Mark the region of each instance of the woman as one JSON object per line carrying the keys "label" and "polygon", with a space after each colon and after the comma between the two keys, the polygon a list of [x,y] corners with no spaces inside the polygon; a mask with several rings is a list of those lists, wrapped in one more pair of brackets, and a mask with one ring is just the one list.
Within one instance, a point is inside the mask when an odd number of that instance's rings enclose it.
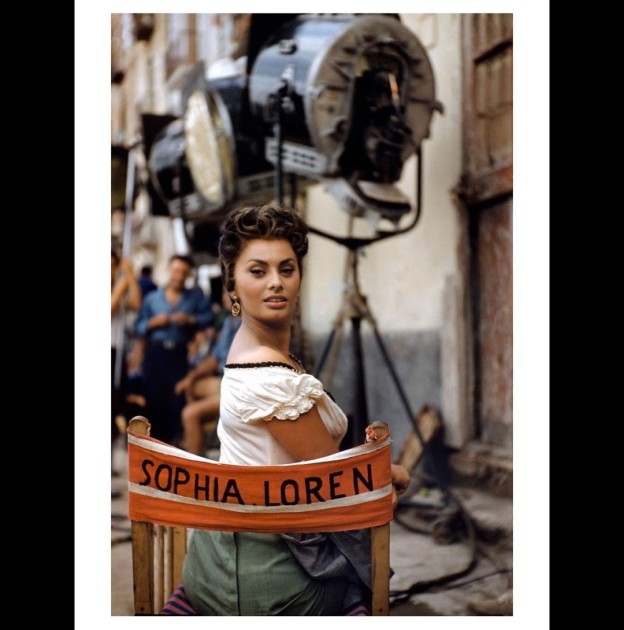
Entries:
{"label": "woman", "polygon": [[[232,302],[231,314],[243,318],[232,343],[222,377],[218,435],[220,442],[220,461],[240,465],[273,465],[313,459],[336,453],[347,429],[347,417],[325,391],[318,380],[305,372],[300,362],[289,352],[291,337],[291,319],[296,310],[302,275],[302,261],[308,249],[307,227],[296,211],[271,204],[234,211],[226,220],[218,246],[224,283]],[[296,536],[247,533],[229,533],[197,530],[193,533],[183,570],[184,589],[193,607],[201,615],[344,615],[367,599],[370,594],[350,562],[346,562],[335,542],[336,538],[322,535]],[[407,487],[409,476],[405,470],[393,465],[393,478],[400,492]],[[307,561],[313,539],[318,540],[316,560],[311,565]],[[342,560],[341,570],[335,571],[320,559]],[[361,552],[366,555],[368,547],[361,544]]]}

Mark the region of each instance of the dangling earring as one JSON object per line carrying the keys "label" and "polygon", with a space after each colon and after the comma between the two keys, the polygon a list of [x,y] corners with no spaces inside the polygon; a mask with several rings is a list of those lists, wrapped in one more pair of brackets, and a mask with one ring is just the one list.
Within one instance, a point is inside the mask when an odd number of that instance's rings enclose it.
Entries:
{"label": "dangling earring", "polygon": [[231,308],[231,313],[233,317],[235,317],[239,316],[241,311],[241,307],[237,297],[233,297],[232,300],[233,302]]}

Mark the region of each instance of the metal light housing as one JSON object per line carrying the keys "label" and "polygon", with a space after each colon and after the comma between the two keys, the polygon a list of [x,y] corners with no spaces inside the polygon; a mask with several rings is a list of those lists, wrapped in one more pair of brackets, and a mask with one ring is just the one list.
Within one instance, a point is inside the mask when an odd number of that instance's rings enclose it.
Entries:
{"label": "metal light housing", "polygon": [[279,112],[282,137],[281,158],[284,170],[322,181],[347,211],[359,216],[372,209],[393,220],[410,210],[410,203],[394,184],[399,180],[404,162],[419,149],[423,139],[427,137],[433,112],[442,108],[435,96],[435,85],[432,67],[425,49],[416,36],[396,18],[385,15],[309,15],[298,16],[280,27],[260,50],[250,71],[249,84],[250,112],[263,125],[266,141],[266,158],[275,165],[278,159],[278,141],[275,131]]}

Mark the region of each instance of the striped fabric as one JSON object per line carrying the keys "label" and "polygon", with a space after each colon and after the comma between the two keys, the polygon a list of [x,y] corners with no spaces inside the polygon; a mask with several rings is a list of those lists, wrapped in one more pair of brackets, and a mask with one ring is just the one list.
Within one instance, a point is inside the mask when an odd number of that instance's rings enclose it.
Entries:
{"label": "striped fabric", "polygon": [[[180,583],[158,614],[168,616],[197,616],[197,612],[192,607],[186,595],[184,587],[182,583]],[[343,614],[346,616],[372,616],[369,609],[365,604],[360,603]]]}
{"label": "striped fabric", "polygon": [[182,583],[179,584],[158,614],[160,615],[181,616],[197,616],[197,612],[192,607],[186,595],[184,587]]}
{"label": "striped fabric", "polygon": [[371,611],[364,603],[360,603],[353,608],[344,613],[346,617],[347,616],[371,616]]}

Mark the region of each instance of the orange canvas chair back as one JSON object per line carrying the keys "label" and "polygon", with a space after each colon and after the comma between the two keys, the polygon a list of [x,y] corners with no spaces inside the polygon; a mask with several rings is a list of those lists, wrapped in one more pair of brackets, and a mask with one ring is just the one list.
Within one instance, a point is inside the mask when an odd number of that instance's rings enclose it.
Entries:
{"label": "orange canvas chair back", "polygon": [[248,466],[224,464],[191,454],[149,436],[149,423],[143,416],[130,420],[128,430],[128,514],[132,524],[133,571],[135,614],[156,614],[180,580],[187,541],[186,528],[272,533],[295,532],[329,532],[371,528],[372,582],[372,615],[387,615],[389,608],[389,524],[393,517],[390,442],[388,435],[329,457],[299,463],[273,466]]}

